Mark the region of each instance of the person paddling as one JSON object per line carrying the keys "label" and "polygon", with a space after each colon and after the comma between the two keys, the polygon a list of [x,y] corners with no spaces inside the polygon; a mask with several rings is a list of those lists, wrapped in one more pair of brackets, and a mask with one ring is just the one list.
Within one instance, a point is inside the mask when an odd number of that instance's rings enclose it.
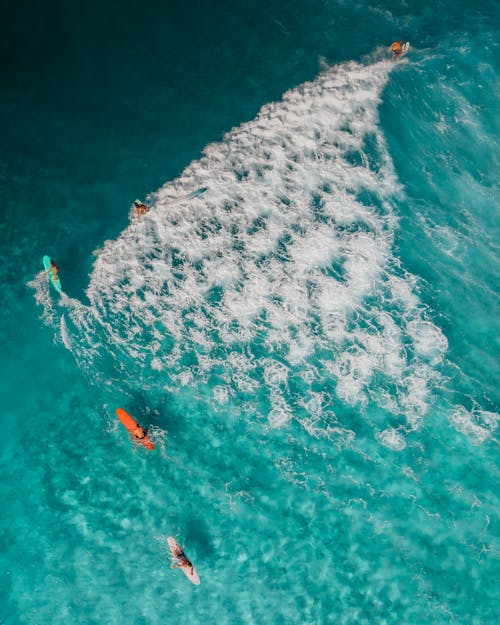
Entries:
{"label": "person paddling", "polygon": [[147,213],[149,209],[148,209],[147,205],[146,205],[138,200],[134,201],[135,212],[136,210],[136,215],[140,217],[141,216]]}
{"label": "person paddling", "polygon": [[137,426],[133,432],[132,431],[132,436],[135,438],[140,440],[145,438],[147,434],[147,429],[139,425],[137,425]]}
{"label": "person paddling", "polygon": [[58,280],[58,273],[59,269],[57,265],[54,260],[50,259],[50,266],[48,270],[46,270],[46,273],[50,276],[51,274],[54,281],[55,282],[59,281]]}
{"label": "person paddling", "polygon": [[393,42],[389,48],[389,50],[393,52],[395,57],[399,56],[402,54],[403,50],[403,41],[401,40],[402,41],[397,41]]}
{"label": "person paddling", "polygon": [[178,561],[177,563],[171,566],[172,569],[179,568],[185,568],[189,569],[191,575],[194,568],[191,562],[187,558],[181,548],[177,546],[175,549],[174,554]]}

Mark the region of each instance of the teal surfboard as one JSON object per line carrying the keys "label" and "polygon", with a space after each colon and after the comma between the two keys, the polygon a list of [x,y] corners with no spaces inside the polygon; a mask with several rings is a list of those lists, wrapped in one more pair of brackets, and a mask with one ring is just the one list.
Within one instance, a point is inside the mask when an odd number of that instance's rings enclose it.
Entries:
{"label": "teal surfboard", "polygon": [[[54,279],[52,272],[48,274],[50,283],[52,284],[56,291],[60,293],[62,292],[61,283],[60,279],[58,277]],[[45,255],[43,258],[43,262],[44,268],[47,274],[50,269],[51,265],[51,260],[49,256]]]}

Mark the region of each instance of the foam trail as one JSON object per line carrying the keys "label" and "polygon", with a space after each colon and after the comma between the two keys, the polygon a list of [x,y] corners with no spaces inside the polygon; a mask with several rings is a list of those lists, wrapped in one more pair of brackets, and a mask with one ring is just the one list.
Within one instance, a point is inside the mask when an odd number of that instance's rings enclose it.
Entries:
{"label": "foam trail", "polygon": [[44,271],[40,271],[33,280],[27,283],[27,286],[33,289],[35,293],[35,300],[37,304],[43,308],[43,314],[41,317],[47,325],[55,323],[56,315],[54,305],[54,301],[52,298],[46,272]]}
{"label": "foam trail", "polygon": [[61,315],[60,325],[61,337],[64,344],[66,348],[70,351],[72,351],[71,348],[71,343],[68,332],[64,315]]}
{"label": "foam trail", "polygon": [[[211,386],[214,407],[236,398],[256,396],[268,404],[269,425],[279,428],[295,417],[310,433],[350,441],[354,433],[337,421],[330,407],[341,402],[373,414],[391,415],[406,427],[397,430],[380,422],[380,443],[403,450],[405,430],[419,427],[432,402],[431,389],[440,380],[439,367],[448,345],[440,329],[429,321],[417,294],[416,279],[402,269],[391,248],[397,223],[393,208],[400,190],[378,122],[378,106],[393,63],[383,61],[365,65],[350,62],[326,71],[316,79],[286,93],[282,101],[264,106],[256,119],[230,132],[221,143],[208,145],[201,160],[192,163],[178,179],[160,189],[148,214],[132,223],[115,241],[107,241],[97,254],[87,293],[91,307],[68,302],[68,316],[79,341],[72,340],[74,354],[85,369],[107,367],[105,381],[161,391],[190,385],[195,395],[201,386]],[[318,402],[314,398],[313,386],[326,378],[333,380]]]}

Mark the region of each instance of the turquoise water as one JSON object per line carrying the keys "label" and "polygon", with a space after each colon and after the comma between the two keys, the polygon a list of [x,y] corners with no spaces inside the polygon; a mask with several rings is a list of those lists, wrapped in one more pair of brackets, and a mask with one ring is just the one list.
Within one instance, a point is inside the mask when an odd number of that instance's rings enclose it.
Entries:
{"label": "turquoise water", "polygon": [[[126,4],[96,11],[84,3],[7,4],[0,45],[1,97],[0,174],[3,307],[0,330],[5,356],[0,384],[2,400],[0,622],[12,625],[209,623],[304,624],[493,624],[499,621],[498,304],[498,46],[499,14],[495,3],[242,3]],[[113,413],[120,405],[150,428],[158,448],[152,453],[132,445]],[[180,571],[171,571],[166,536],[175,536],[199,571],[201,586],[193,587]],[[40,261],[45,252],[57,260],[65,293],[61,298],[49,289]],[[411,52],[395,64],[384,49],[398,37],[411,40]],[[153,208],[143,220],[128,220],[134,198],[146,198]],[[204,186],[208,191],[193,200],[175,201]]]}

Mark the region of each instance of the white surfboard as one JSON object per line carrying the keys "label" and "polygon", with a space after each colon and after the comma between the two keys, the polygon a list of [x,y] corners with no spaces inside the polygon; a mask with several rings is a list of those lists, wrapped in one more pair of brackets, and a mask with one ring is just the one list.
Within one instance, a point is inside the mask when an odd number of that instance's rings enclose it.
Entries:
{"label": "white surfboard", "polygon": [[[186,557],[183,551],[176,541],[173,537],[168,537],[167,541],[173,557],[174,557],[177,563],[179,555],[183,555]],[[191,582],[196,585],[200,585],[200,579],[196,570],[193,565],[192,569],[185,567],[179,567]]]}
{"label": "white surfboard", "polygon": [[409,42],[405,42],[402,46],[402,51],[400,56],[401,56],[405,55],[408,51],[410,47],[410,43]]}
{"label": "white surfboard", "polygon": [[194,191],[169,201],[164,205],[165,208],[169,208],[177,205],[200,196],[207,191],[207,187],[203,187]]}

